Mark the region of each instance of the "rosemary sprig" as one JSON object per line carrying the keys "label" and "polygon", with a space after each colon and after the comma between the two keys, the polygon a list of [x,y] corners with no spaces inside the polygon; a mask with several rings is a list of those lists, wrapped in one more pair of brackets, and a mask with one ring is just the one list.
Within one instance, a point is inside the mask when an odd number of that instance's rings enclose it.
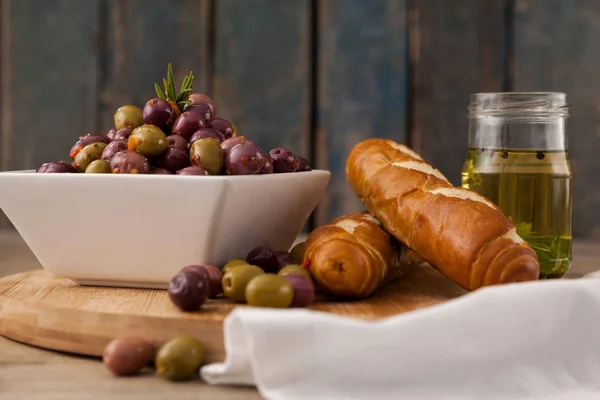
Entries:
{"label": "rosemary sprig", "polygon": [[193,71],[184,77],[179,93],[176,92],[173,74],[172,64],[169,62],[167,72],[167,79],[163,78],[162,80],[164,91],[163,90],[158,83],[155,83],[155,90],[159,98],[167,100],[168,102],[176,104],[180,111],[186,104],[190,104],[189,97],[192,92],[192,87],[194,79]]}
{"label": "rosemary sprig", "polygon": [[164,99],[165,99],[165,97],[164,93],[161,88],[156,82],[155,84],[155,89],[157,94],[159,98]]}
{"label": "rosemary sprig", "polygon": [[531,223],[523,222],[515,223],[517,229],[517,233],[523,240],[527,242],[537,255],[544,273],[551,273],[554,271],[547,271],[548,266],[558,270],[564,267],[562,260],[566,260],[568,256],[568,250],[564,246],[564,242],[557,236],[542,236],[538,235],[533,232]]}

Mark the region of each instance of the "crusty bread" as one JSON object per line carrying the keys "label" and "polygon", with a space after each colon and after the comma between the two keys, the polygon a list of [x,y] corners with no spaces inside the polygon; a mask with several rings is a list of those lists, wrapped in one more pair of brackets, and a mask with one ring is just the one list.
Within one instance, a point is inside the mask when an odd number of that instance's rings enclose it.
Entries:
{"label": "crusty bread", "polygon": [[309,235],[305,243],[304,253],[304,261],[314,279],[323,290],[331,294],[357,298],[363,298],[368,296],[381,286],[399,277],[407,271],[423,262],[422,258],[397,241],[382,229],[378,220],[368,213],[364,212],[343,216],[327,224],[314,229]]}
{"label": "crusty bread", "polygon": [[534,251],[517,235],[515,225],[488,199],[470,190],[453,186],[443,174],[422,160],[420,156],[407,147],[390,140],[380,139],[368,139],[356,145],[347,159],[346,172],[349,183],[371,214],[380,220],[385,230],[413,250],[446,276],[467,290],[473,290],[486,285],[535,280],[539,277],[539,261]]}

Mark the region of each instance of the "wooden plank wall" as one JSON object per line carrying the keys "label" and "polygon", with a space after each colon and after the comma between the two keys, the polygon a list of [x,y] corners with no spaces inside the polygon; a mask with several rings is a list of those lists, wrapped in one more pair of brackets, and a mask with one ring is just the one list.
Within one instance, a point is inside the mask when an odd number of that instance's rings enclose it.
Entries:
{"label": "wooden plank wall", "polygon": [[177,77],[194,69],[197,78],[195,88],[216,98],[220,115],[235,122],[241,133],[253,139],[265,150],[281,145],[310,158],[317,167],[330,169],[334,177],[308,228],[328,221],[340,215],[364,209],[347,184],[344,172],[345,157],[356,142],[367,137],[387,137],[412,146],[458,185],[466,147],[468,94],[479,91],[540,90],[566,91],[573,110],[569,123],[570,151],[575,172],[574,234],[578,237],[600,237],[600,187],[595,183],[600,173],[600,149],[599,68],[600,3],[594,0],[501,0],[484,2],[475,0],[147,0],[0,0],[0,170],[32,168],[47,160],[63,158],[78,134],[109,130],[114,110],[125,102],[141,106],[153,94],[153,83],[164,77],[166,64],[172,61]]}
{"label": "wooden plank wall", "polygon": [[566,92],[571,108],[569,123],[570,154],[574,172],[573,236],[600,238],[600,131],[600,43],[597,39],[600,35],[600,2],[593,0],[564,1],[558,0],[529,0],[516,2],[514,12],[514,29],[515,41],[513,73],[514,89],[526,91],[546,90]]}
{"label": "wooden plank wall", "polygon": [[366,8],[363,0],[331,0],[318,2],[316,27],[318,34],[316,50],[317,59],[316,136],[316,159],[318,167],[331,170],[335,175],[316,213],[316,224],[323,224],[344,213],[365,209],[347,183],[345,177],[345,161],[354,144],[373,136],[389,138],[403,143],[407,141],[408,81],[408,35],[407,22],[408,0],[374,1]]}

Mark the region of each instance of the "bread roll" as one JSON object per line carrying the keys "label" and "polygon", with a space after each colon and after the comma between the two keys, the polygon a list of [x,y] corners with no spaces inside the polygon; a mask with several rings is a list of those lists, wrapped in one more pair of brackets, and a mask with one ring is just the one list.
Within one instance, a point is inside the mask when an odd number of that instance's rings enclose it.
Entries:
{"label": "bread roll", "polygon": [[334,220],[329,224],[323,225],[313,230],[309,235],[305,243],[304,256],[304,263],[319,286],[327,293],[356,298],[363,298],[368,296],[385,284],[399,277],[410,269],[423,262],[423,259],[398,242],[381,228],[380,222],[368,213],[364,212],[343,216]]}
{"label": "bread roll", "polygon": [[488,199],[470,190],[453,186],[441,172],[435,169],[409,148],[390,140],[380,139],[368,139],[356,145],[348,157],[346,171],[349,183],[371,214],[380,220],[384,229],[398,240],[404,243],[447,277],[467,290],[473,290],[487,285],[536,280],[539,276],[539,262],[535,252],[517,235],[515,225]]}

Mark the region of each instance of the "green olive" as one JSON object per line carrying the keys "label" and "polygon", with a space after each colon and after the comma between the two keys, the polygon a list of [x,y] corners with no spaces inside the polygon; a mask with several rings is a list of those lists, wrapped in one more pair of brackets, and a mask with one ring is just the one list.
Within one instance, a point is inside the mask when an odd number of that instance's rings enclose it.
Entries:
{"label": "green olive", "polygon": [[222,149],[218,140],[211,138],[202,138],[193,142],[190,148],[190,161],[192,165],[196,165],[204,169],[211,175],[217,175],[221,174],[223,168],[225,153],[223,149]]}
{"label": "green olive", "polygon": [[173,339],[163,345],[156,354],[155,362],[156,374],[170,380],[177,381],[188,379],[193,375],[197,373],[204,359],[205,350],[201,343],[195,338],[186,336],[182,336]]}
{"label": "green olive", "polygon": [[74,159],[73,165],[83,173],[91,163],[96,160],[100,159],[102,153],[107,145],[107,143],[97,142],[88,145],[81,149],[76,155]]}
{"label": "green olive", "polygon": [[248,304],[252,306],[259,307],[286,308],[290,306],[294,297],[294,289],[290,282],[285,277],[272,274],[264,274],[253,278],[246,287],[245,292],[245,297]]}
{"label": "green olive", "polygon": [[247,264],[249,265],[241,265],[232,269],[223,275],[222,282],[223,293],[230,299],[237,302],[245,302],[245,291],[246,287],[251,280],[257,276],[264,274],[264,271],[260,268],[256,266]]}
{"label": "green olive", "polygon": [[167,137],[157,126],[145,124],[134,129],[131,134],[128,140],[128,150],[136,151],[147,157],[154,157],[159,155],[166,151],[168,147]]}
{"label": "green olive", "polygon": [[85,173],[111,173],[110,162],[106,160],[97,159],[89,164],[85,170]]}
{"label": "green olive", "polygon": [[224,274],[225,274],[234,268],[243,265],[250,265],[245,260],[239,259],[233,259],[229,261],[222,267],[221,271],[223,275]]}
{"label": "green olive", "polygon": [[114,117],[114,122],[116,130],[119,130],[123,128],[128,128],[133,129],[138,127],[144,124],[143,113],[141,109],[135,106],[131,105],[125,105],[116,110]]}
{"label": "green olive", "polygon": [[290,250],[290,257],[293,262],[297,264],[302,264],[303,262],[303,255],[305,247],[305,242],[301,242],[297,244]]}
{"label": "green olive", "polygon": [[288,265],[281,269],[278,273],[279,276],[292,275],[299,275],[305,277],[310,280],[312,280],[312,278],[309,271],[305,268],[299,265],[293,264],[289,265]]}

